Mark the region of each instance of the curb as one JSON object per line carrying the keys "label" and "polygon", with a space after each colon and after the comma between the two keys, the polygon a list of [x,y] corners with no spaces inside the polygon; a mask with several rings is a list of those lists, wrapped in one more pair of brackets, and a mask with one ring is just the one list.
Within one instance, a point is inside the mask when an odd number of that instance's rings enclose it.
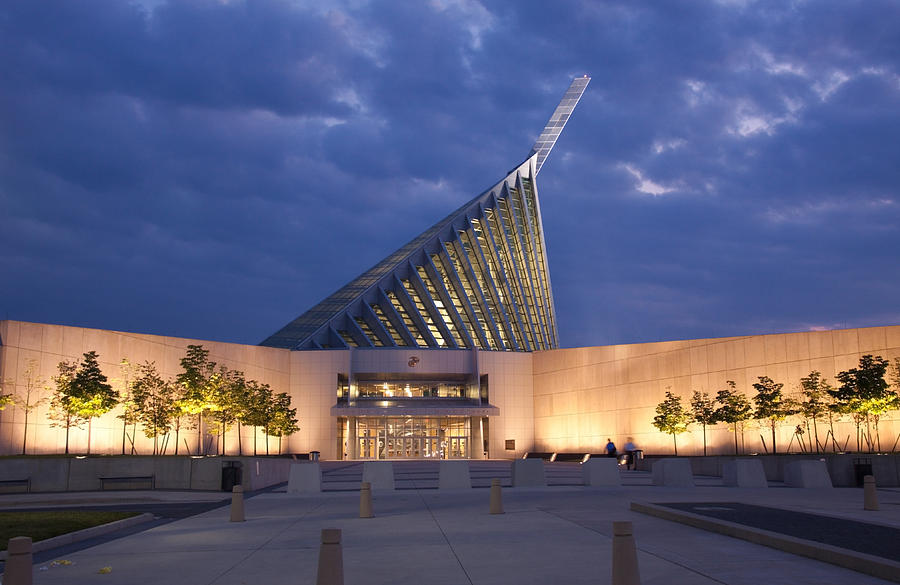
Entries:
{"label": "curb", "polygon": [[[143,513],[135,516],[53,537],[33,543],[32,552],[36,553],[67,545],[103,535],[136,525],[148,522],[154,519],[154,515],[150,513]],[[5,561],[7,557],[7,552],[3,550],[0,554],[0,561]]]}
{"label": "curb", "polygon": [[744,525],[647,503],[631,502],[630,509],[637,512],[688,525],[697,528],[744,540],[793,554],[810,558],[890,581],[900,583],[900,563],[884,558],[813,541],[798,538],[766,530],[749,527]]}

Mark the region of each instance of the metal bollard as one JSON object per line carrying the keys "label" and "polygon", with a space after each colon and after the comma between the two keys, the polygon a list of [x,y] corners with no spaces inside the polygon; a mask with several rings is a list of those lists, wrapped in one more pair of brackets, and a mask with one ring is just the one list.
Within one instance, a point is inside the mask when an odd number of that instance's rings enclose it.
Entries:
{"label": "metal bollard", "polygon": [[7,557],[2,582],[6,585],[32,585],[33,579],[32,540],[30,537],[15,537],[8,540]]}
{"label": "metal bollard", "polygon": [[490,491],[490,514],[504,514],[502,499],[502,494],[500,480],[496,478],[492,480]]}
{"label": "metal bollard", "polygon": [[362,518],[370,518],[374,517],[372,502],[371,482],[361,482],[360,498],[359,517]]}
{"label": "metal bollard", "polygon": [[626,521],[613,521],[612,561],[612,585],[640,585],[640,581],[632,522]]}
{"label": "metal bollard", "polygon": [[864,510],[875,511],[879,510],[875,477],[872,475],[866,475],[864,478]]}
{"label": "metal bollard", "polygon": [[230,514],[230,522],[241,522],[245,521],[243,487],[239,485],[233,486]]}
{"label": "metal bollard", "polygon": [[341,534],[341,529],[322,529],[321,534],[321,545],[320,547],[316,585],[344,585]]}

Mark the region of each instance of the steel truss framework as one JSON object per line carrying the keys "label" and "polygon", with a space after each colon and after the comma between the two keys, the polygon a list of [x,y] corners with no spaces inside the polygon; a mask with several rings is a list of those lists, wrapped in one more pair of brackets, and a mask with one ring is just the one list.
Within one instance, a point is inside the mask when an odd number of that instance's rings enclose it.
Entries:
{"label": "steel truss framework", "polygon": [[358,347],[407,347],[530,351],[557,348],[559,343],[536,180],[536,176],[590,80],[587,76],[574,80],[526,160],[500,181],[262,342],[261,345],[299,350]]}

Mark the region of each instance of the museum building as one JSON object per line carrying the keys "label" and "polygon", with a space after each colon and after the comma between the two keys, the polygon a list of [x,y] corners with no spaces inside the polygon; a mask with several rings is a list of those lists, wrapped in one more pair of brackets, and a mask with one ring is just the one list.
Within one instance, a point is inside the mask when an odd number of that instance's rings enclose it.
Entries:
{"label": "museum building", "polygon": [[[688,399],[694,389],[713,393],[730,379],[745,391],[759,374],[782,380],[798,380],[816,368],[828,377],[855,364],[862,353],[877,353],[889,359],[900,356],[900,326],[888,327],[560,349],[538,193],[537,175],[591,79],[585,75],[573,81],[525,160],[496,183],[256,346],[13,321],[0,321],[0,380],[11,380],[16,395],[26,391],[28,364],[37,364],[36,373],[45,382],[54,376],[57,362],[97,350],[106,376],[115,381],[122,358],[134,363],[155,362],[163,375],[174,376],[188,344],[203,344],[215,361],[290,394],[300,420],[300,431],[284,440],[282,450],[291,454],[318,451],[327,459],[428,459],[521,457],[528,450],[599,452],[609,436],[624,444],[627,435],[647,450],[668,451],[671,441],[650,426],[654,407],[668,389]],[[62,451],[63,431],[47,422],[44,409],[35,411],[28,426],[21,408],[0,410],[0,454],[18,453],[24,443],[29,453],[54,453]],[[92,452],[118,453],[123,429],[114,412],[93,423]],[[244,427],[218,438],[228,454],[253,442],[255,430]],[[708,439],[713,452],[731,447],[727,429],[711,429]],[[198,436],[183,437],[188,453],[209,451]],[[698,443],[687,436],[678,451],[690,453]],[[70,438],[77,453],[85,432],[75,430]],[[146,448],[140,437],[133,437],[139,453]]]}

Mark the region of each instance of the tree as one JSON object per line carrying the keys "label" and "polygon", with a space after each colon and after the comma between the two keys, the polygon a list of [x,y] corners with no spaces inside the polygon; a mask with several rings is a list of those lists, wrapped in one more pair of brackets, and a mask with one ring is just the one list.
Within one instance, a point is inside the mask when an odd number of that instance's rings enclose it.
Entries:
{"label": "tree", "polygon": [[28,359],[22,377],[24,391],[22,395],[16,395],[13,400],[16,406],[24,412],[24,423],[22,447],[22,454],[25,455],[27,446],[27,433],[30,413],[37,408],[47,402],[47,398],[38,398],[40,391],[43,387],[44,383],[44,379],[38,374],[38,362],[33,359]]}
{"label": "tree", "polygon": [[272,391],[268,384],[262,384],[254,380],[247,381],[247,399],[246,406],[241,413],[239,419],[242,424],[254,426],[253,454],[257,456],[257,431],[258,427],[267,427],[269,422],[270,416],[271,405],[274,401],[274,396]]}
{"label": "tree", "polygon": [[691,414],[685,410],[681,403],[681,397],[675,395],[670,391],[666,391],[666,396],[665,400],[657,405],[656,410],[657,416],[655,416],[652,423],[654,427],[661,431],[672,435],[675,451],[677,457],[677,435],[686,431],[691,421]]}
{"label": "tree", "polygon": [[715,402],[706,392],[694,391],[691,401],[691,412],[693,421],[702,425],[703,435],[703,455],[707,456],[707,448],[706,427],[716,423],[715,410]]}
{"label": "tree", "polygon": [[[209,360],[209,351],[204,349],[202,345],[188,345],[185,357],[179,361],[183,371],[176,376],[176,382],[181,386],[178,406],[182,414],[196,416],[196,422],[198,433],[198,453],[203,453],[202,419],[214,406],[213,397],[220,382],[220,376],[216,369],[216,363]],[[177,433],[176,435],[176,454],[177,450]]]}
{"label": "tree", "polygon": [[[858,368],[840,372],[836,377],[842,385],[831,393],[837,400],[847,405],[847,409],[857,415],[857,430],[863,420],[866,424],[866,440],[870,450],[877,446],[880,451],[880,438],[878,434],[878,424],[880,417],[888,411],[896,409],[900,403],[897,393],[891,390],[884,378],[889,362],[879,356],[863,355],[860,359]],[[876,439],[872,438],[870,423],[874,423]],[[858,451],[861,446],[858,439]]]}
{"label": "tree", "polygon": [[290,408],[291,402],[290,396],[286,393],[278,393],[271,404],[271,416],[268,424],[266,428],[266,453],[269,454],[268,445],[268,436],[275,436],[279,438],[279,443],[278,450],[280,455],[282,447],[282,437],[290,435],[299,430],[298,422],[296,418],[296,408]]}
{"label": "tree", "polygon": [[826,416],[830,417],[831,411],[828,407],[831,401],[826,389],[831,388],[822,377],[820,372],[813,370],[807,377],[801,378],[801,393],[804,398],[799,404],[799,411],[805,418],[808,432],[810,419],[812,423],[812,438],[815,442],[815,450],[818,454],[821,445],[819,441],[817,429],[817,421]]}
{"label": "tree", "polygon": [[159,437],[170,432],[177,410],[174,399],[175,388],[171,382],[163,379],[158,373],[154,362],[146,362],[138,367],[135,378],[132,384],[132,393],[135,415],[142,425],[145,436],[154,440],[153,455],[161,454],[159,446]]}
{"label": "tree", "polygon": [[215,423],[214,432],[220,436],[222,447],[222,454],[225,455],[225,436],[229,428],[236,423],[238,424],[238,440],[239,454],[242,450],[240,431],[240,422],[243,411],[248,408],[248,386],[243,372],[235,370],[230,370],[222,366],[219,371],[218,376],[219,383],[211,389],[209,418]]}
{"label": "tree", "polygon": [[716,400],[721,406],[715,410],[715,420],[718,422],[724,422],[733,426],[733,431],[735,435],[735,454],[739,454],[738,441],[738,434],[742,429],[742,423],[752,417],[752,409],[748,399],[744,394],[736,390],[735,381],[727,380],[728,388],[717,391]]}
{"label": "tree", "polygon": [[121,379],[120,377],[121,387],[119,394],[119,404],[122,408],[122,413],[116,416],[123,421],[121,454],[125,454],[127,431],[128,425],[132,425],[131,446],[130,454],[135,455],[135,449],[134,442],[136,434],[136,426],[139,421],[136,407],[133,398],[133,382],[136,375],[136,366],[130,362],[127,358],[123,358],[120,363]]}
{"label": "tree", "polygon": [[782,392],[783,384],[775,382],[767,376],[760,376],[757,383],[751,384],[758,392],[753,398],[756,408],[753,417],[758,420],[766,420],[771,431],[773,454],[777,454],[776,437],[777,423],[783,420],[788,416],[795,413],[797,408],[793,400],[784,397]]}
{"label": "tree", "polygon": [[93,418],[103,415],[118,404],[118,394],[108,382],[107,378],[102,372],[97,360],[98,356],[96,352],[91,351],[84,354],[82,363],[71,382],[71,394],[78,415],[88,422],[88,434],[87,453],[90,454],[91,438],[91,423]]}
{"label": "tree", "polygon": [[77,363],[63,360],[57,364],[58,374],[52,378],[55,387],[53,396],[50,403],[50,412],[51,426],[58,427],[64,427],[66,431],[65,454],[69,454],[69,444],[70,430],[73,426],[79,428],[85,421],[79,413],[78,402],[72,395],[72,384],[78,368]]}

